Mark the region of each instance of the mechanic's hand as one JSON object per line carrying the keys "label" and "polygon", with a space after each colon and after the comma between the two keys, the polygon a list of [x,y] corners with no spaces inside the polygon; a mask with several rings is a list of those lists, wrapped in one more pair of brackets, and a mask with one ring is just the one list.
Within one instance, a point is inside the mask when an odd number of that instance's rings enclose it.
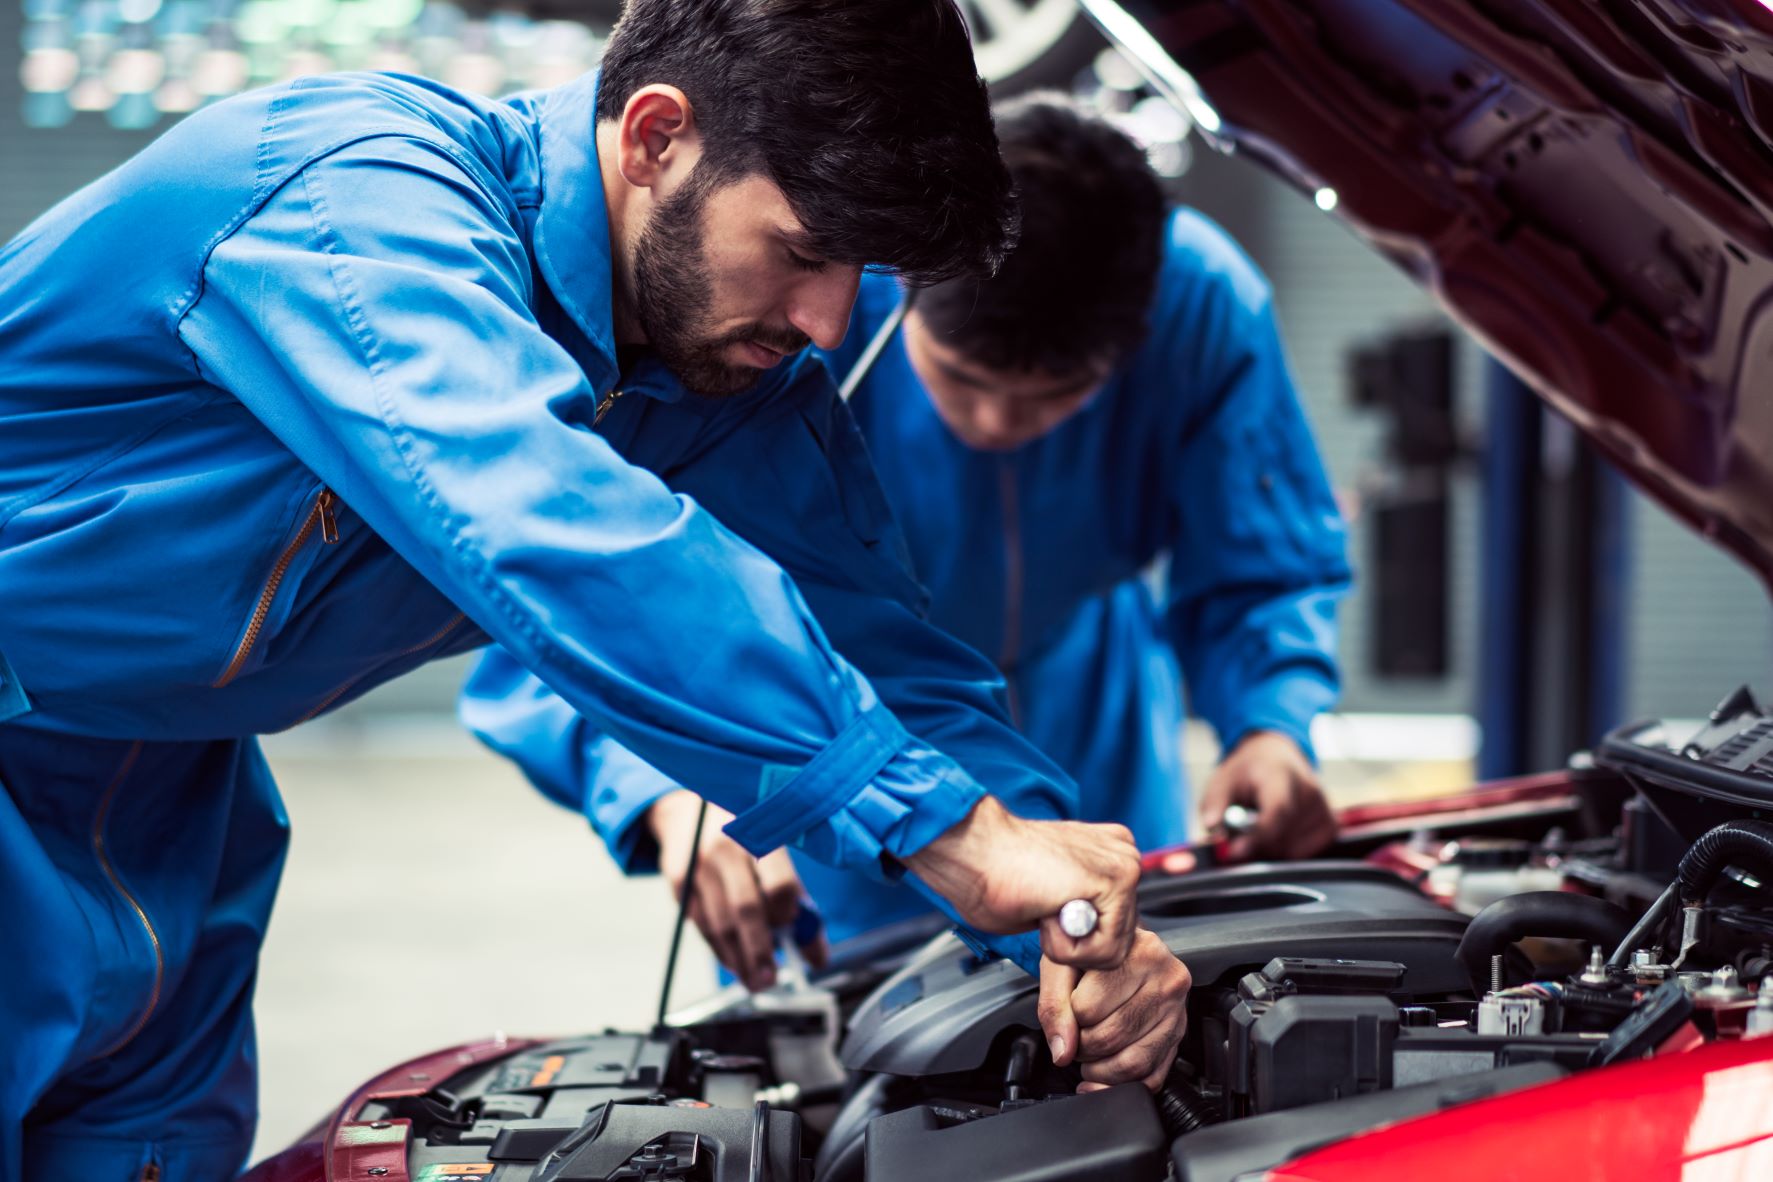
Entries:
{"label": "mechanic's hand", "polygon": [[[981,931],[1004,934],[1040,927],[1042,952],[1055,962],[1083,969],[1118,967],[1130,951],[1137,920],[1134,892],[1140,877],[1140,861],[1130,833],[1124,826],[1021,819],[1011,814],[994,798],[986,796],[959,822],[905,862],[931,888],[951,902],[965,922]],[[1097,929],[1082,940],[1065,935],[1057,923],[1059,910],[1071,899],[1089,900],[1099,914]]]}
{"label": "mechanic's hand", "polygon": [[1077,1090],[1086,1092],[1137,1079],[1154,1092],[1164,1081],[1186,1028],[1185,1001],[1192,982],[1188,970],[1152,931],[1139,929],[1130,955],[1118,970],[1083,972],[1042,959],[1038,1013],[1056,1066],[1080,1062],[1083,1081]]}
{"label": "mechanic's hand", "polygon": [[[804,891],[786,850],[777,850],[759,860],[721,831],[733,815],[710,803],[702,837],[694,893],[688,914],[721,962],[753,993],[771,987],[776,978],[772,929],[792,925]],[[646,815],[646,822],[658,843],[660,868],[677,899],[681,900],[701,799],[689,791],[678,790],[658,799]],[[823,934],[814,943],[800,949],[812,968],[824,968],[829,950]]]}
{"label": "mechanic's hand", "polygon": [[1200,805],[1202,820],[1209,831],[1220,823],[1229,804],[1238,803],[1257,810],[1257,822],[1252,832],[1231,839],[1226,853],[1231,862],[1259,858],[1305,858],[1322,850],[1334,840],[1339,831],[1316,772],[1295,740],[1276,732],[1255,731],[1244,737],[1215,770],[1205,786]]}

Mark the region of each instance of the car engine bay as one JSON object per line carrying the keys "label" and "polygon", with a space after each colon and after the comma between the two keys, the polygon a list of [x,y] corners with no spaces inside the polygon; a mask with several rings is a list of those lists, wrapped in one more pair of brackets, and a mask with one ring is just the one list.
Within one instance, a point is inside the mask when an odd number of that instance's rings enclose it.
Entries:
{"label": "car engine bay", "polygon": [[[1674,742],[1657,723],[1620,727],[1580,766],[1529,792],[1472,792],[1457,809],[1433,808],[1346,828],[1335,859],[1148,876],[1140,891],[1142,916],[1193,973],[1188,1030],[1166,1084],[1155,1096],[1135,1083],[1078,1096],[1076,1069],[1053,1067],[1036,1020],[1036,982],[1007,961],[982,961],[956,937],[920,920],[841,946],[832,971],[752,997],[731,989],[651,1030],[509,1044],[458,1056],[459,1070],[394,1072],[349,1100],[324,1137],[332,1177],[359,1176],[364,1162],[400,1160],[409,1179],[489,1178],[504,1182],[659,1179],[707,1182],[855,1182],[939,1176],[983,1182],[1114,1179],[1232,1182],[1371,1129],[1621,1065],[1773,1033],[1773,912],[1766,889],[1772,877],[1773,716],[1743,690],[1726,699],[1694,737]],[[370,1166],[368,1174],[399,1177],[394,1166]]]}

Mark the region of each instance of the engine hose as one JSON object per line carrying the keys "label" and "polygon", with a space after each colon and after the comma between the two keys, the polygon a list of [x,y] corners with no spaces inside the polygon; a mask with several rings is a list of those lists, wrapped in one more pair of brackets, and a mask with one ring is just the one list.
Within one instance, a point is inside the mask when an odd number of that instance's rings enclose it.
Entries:
{"label": "engine hose", "polygon": [[1156,1094],[1161,1123],[1172,1140],[1210,1124],[1219,1123],[1224,1117],[1212,1104],[1199,1098],[1173,1073]]}
{"label": "engine hose", "polygon": [[1597,1015],[1603,1018],[1624,1019],[1636,1006],[1636,999],[1629,993],[1611,993],[1601,990],[1566,984],[1558,991],[1558,998],[1563,1009]]}
{"label": "engine hose", "polygon": [[1491,959],[1525,937],[1575,938],[1611,949],[1619,944],[1631,926],[1631,917],[1622,907],[1602,899],[1560,891],[1542,891],[1513,895],[1492,903],[1471,920],[1455,953],[1471,982],[1474,992],[1481,996],[1489,990]]}
{"label": "engine hose", "polygon": [[1701,836],[1681,859],[1677,877],[1682,902],[1689,905],[1702,904],[1710,890],[1727,866],[1734,864],[1750,869],[1762,880],[1773,882],[1773,824],[1743,819],[1719,825]]}

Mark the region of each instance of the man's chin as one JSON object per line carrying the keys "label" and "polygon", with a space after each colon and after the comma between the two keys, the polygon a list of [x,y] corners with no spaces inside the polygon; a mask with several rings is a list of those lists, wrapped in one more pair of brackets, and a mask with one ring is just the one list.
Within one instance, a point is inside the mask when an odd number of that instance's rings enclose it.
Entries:
{"label": "man's chin", "polygon": [[681,367],[672,367],[673,373],[689,392],[702,397],[715,398],[731,397],[743,394],[755,387],[765,371],[755,367],[709,363],[705,362]]}
{"label": "man's chin", "polygon": [[687,390],[699,396],[717,398],[739,395],[750,391],[762,377],[791,355],[742,341],[729,341],[718,347],[700,347],[683,356],[672,356],[665,350],[660,351],[661,359]]}

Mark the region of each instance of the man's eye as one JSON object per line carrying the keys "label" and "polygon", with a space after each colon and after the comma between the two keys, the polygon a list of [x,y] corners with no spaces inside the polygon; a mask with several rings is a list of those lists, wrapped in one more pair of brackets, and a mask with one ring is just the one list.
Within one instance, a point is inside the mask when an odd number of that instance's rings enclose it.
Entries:
{"label": "man's eye", "polygon": [[791,249],[787,249],[786,252],[791,263],[796,269],[811,272],[816,272],[824,269],[827,265],[825,261],[807,257]]}

